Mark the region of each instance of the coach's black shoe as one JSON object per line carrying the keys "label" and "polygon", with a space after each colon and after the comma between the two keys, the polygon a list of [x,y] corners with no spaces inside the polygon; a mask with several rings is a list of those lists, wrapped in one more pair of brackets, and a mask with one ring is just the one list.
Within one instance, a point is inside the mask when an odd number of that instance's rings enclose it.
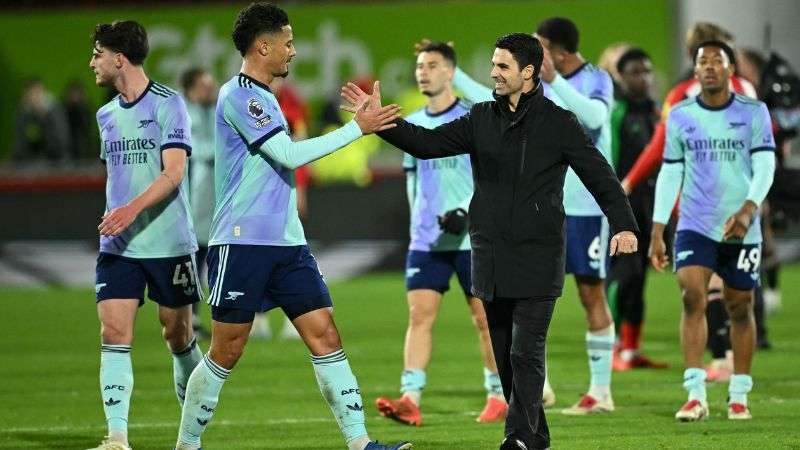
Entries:
{"label": "coach's black shoe", "polygon": [[528,450],[528,447],[520,440],[512,437],[508,437],[503,440],[500,447],[500,450]]}

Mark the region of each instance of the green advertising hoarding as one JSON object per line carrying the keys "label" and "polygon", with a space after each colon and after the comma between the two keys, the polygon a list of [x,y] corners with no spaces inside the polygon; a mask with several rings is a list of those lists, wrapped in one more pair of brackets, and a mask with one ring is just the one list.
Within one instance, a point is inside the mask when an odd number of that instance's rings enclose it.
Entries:
{"label": "green advertising hoarding", "polygon": [[[555,15],[568,17],[575,21],[581,33],[580,52],[594,62],[605,47],[619,41],[627,41],[646,49],[651,55],[658,75],[667,79],[675,65],[670,60],[673,29],[669,0],[566,0],[560,1],[456,1],[361,2],[324,4],[289,4],[285,6],[294,30],[297,53],[291,67],[290,79],[313,104],[337,94],[342,80],[368,73],[381,80],[384,96],[392,97],[412,86],[413,66],[413,43],[424,37],[455,42],[460,65],[479,80],[489,82],[490,57],[496,37],[512,31],[532,32],[540,20]],[[65,9],[50,11],[4,12],[0,17],[0,79],[5,87],[0,109],[0,155],[7,155],[13,136],[14,119],[23,81],[32,75],[41,78],[49,90],[59,94],[69,80],[78,79],[85,83],[96,106],[106,94],[93,86],[94,78],[88,67],[92,45],[90,38],[95,24],[125,18],[140,21],[148,30],[151,50],[145,67],[151,77],[176,88],[180,72],[192,66],[211,68],[222,81],[239,71],[241,60],[229,37],[235,15],[242,5],[185,5],[176,6],[131,8]]]}

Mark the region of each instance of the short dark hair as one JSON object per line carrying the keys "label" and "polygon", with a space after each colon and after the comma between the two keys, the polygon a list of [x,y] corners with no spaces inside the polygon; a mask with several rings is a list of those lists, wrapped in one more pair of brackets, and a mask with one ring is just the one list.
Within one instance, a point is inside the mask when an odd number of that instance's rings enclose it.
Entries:
{"label": "short dark hair", "polygon": [[207,70],[199,67],[192,67],[186,71],[181,74],[180,78],[180,82],[184,93],[188,92],[193,86],[200,77],[208,72]]}
{"label": "short dark hair", "polygon": [[543,51],[542,46],[538,39],[527,33],[510,33],[497,39],[494,47],[508,50],[519,65],[520,71],[531,64],[534,69],[534,77],[538,76],[540,71],[543,58]]}
{"label": "short dark hair", "polygon": [[548,39],[551,43],[560,47],[570,53],[575,53],[578,51],[579,33],[575,24],[569,19],[561,17],[552,17],[540,23],[536,31],[536,34]]}
{"label": "short dark hair", "polygon": [[142,65],[149,51],[149,45],[146,31],[142,25],[135,21],[129,20],[124,20],[96,25],[93,36],[93,42],[101,46],[123,54],[133,64],[138,66]]}
{"label": "short dark hair", "polygon": [[645,51],[638,47],[634,47],[629,49],[621,55],[616,64],[616,69],[618,73],[622,73],[627,63],[635,61],[642,61],[651,59],[649,55]]}
{"label": "short dark hair", "polygon": [[244,56],[256,37],[264,33],[277,33],[285,26],[289,24],[289,18],[285,11],[272,4],[263,2],[255,2],[240,11],[235,21],[232,36],[233,41],[237,50]]}
{"label": "short dark hair", "polygon": [[457,66],[457,61],[456,54],[453,47],[443,42],[430,42],[425,45],[419,48],[417,53],[428,52],[435,52],[440,54],[444,59],[449,61],[453,66]]}
{"label": "short dark hair", "polygon": [[723,51],[728,57],[731,64],[735,65],[736,61],[735,54],[733,50],[729,45],[722,41],[718,40],[710,40],[699,43],[694,49],[693,52],[693,63],[696,65],[697,61],[699,50],[705,47],[716,47]]}

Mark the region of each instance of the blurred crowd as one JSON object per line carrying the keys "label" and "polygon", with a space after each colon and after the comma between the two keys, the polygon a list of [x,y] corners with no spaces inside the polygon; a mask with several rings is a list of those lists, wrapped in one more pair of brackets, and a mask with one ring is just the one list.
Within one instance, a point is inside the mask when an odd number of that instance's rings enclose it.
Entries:
{"label": "blurred crowd", "polygon": [[[94,113],[99,105],[94,105],[87,95],[85,82],[78,79],[71,80],[59,95],[54,94],[39,78],[30,78],[25,82],[15,122],[15,135],[9,158],[15,165],[33,161],[57,168],[67,162],[80,162],[95,159],[99,150]],[[800,80],[788,62],[775,53],[766,53],[750,48],[737,48],[736,73],[752,89],[753,95],[766,102],[772,110],[776,136],[779,146],[778,158],[781,168],[791,156],[791,142],[795,139],[800,121]],[[311,181],[318,184],[345,183],[366,187],[372,180],[374,172],[370,165],[371,158],[381,149],[379,138],[357,140],[352,148],[315,162],[299,173],[300,185]],[[299,139],[326,132],[342,124],[347,118],[339,108],[339,92],[332,92],[314,112],[290,81],[281,79],[273,86],[291,126],[293,136]],[[632,43],[620,42],[608,46],[599,58],[598,65],[612,75],[618,100],[634,95],[637,106],[653,111],[653,120],[659,120],[661,107],[652,78],[652,64],[647,57],[646,67],[630,67],[627,76],[618,64],[622,56],[633,49],[646,55],[646,49],[637,49]],[[205,108],[213,108],[217,85],[211,72],[194,67],[181,76],[184,93],[191,102],[187,79],[199,73],[207,91],[202,102],[208,102]],[[413,77],[409,73],[409,88],[394,99],[409,113],[424,105],[424,99],[414,86]],[[692,28],[686,42],[688,52],[693,39],[721,32],[725,41],[734,43],[734,35],[722,29],[703,29],[708,24]],[[365,74],[355,78],[355,83],[365,88],[371,87],[372,75]],[[107,92],[105,100],[113,98],[117,93]],[[647,95],[643,97],[636,90],[647,89]],[[680,80],[692,78],[690,70]],[[196,136],[202,135],[203,130],[199,127]],[[778,186],[784,177],[779,174]],[[784,191],[779,185],[775,190]]]}

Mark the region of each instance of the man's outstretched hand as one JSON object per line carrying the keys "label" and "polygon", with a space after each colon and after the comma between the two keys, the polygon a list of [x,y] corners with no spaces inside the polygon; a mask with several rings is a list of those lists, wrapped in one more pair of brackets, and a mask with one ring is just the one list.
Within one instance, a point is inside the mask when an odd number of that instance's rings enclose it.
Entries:
{"label": "man's outstretched hand", "polygon": [[399,118],[400,106],[393,104],[381,107],[380,102],[380,88],[379,81],[375,81],[372,95],[367,94],[353,83],[349,83],[342,88],[342,96],[347,103],[340,108],[355,114],[354,119],[359,126],[364,135],[377,132],[392,128],[396,126],[395,121]]}
{"label": "man's outstretched hand", "polygon": [[368,94],[355,84],[351,82],[349,82],[341,88],[341,96],[346,103],[339,107],[343,110],[353,113],[357,111],[360,105],[367,103],[367,110],[375,109],[379,109],[381,105],[380,81],[375,81],[372,94]]}
{"label": "man's outstretched hand", "polygon": [[385,106],[381,108],[373,109],[369,109],[369,102],[363,102],[356,111],[354,119],[361,129],[362,134],[366,135],[389,129],[396,126],[395,121],[400,117],[399,112],[401,108],[395,104]]}

